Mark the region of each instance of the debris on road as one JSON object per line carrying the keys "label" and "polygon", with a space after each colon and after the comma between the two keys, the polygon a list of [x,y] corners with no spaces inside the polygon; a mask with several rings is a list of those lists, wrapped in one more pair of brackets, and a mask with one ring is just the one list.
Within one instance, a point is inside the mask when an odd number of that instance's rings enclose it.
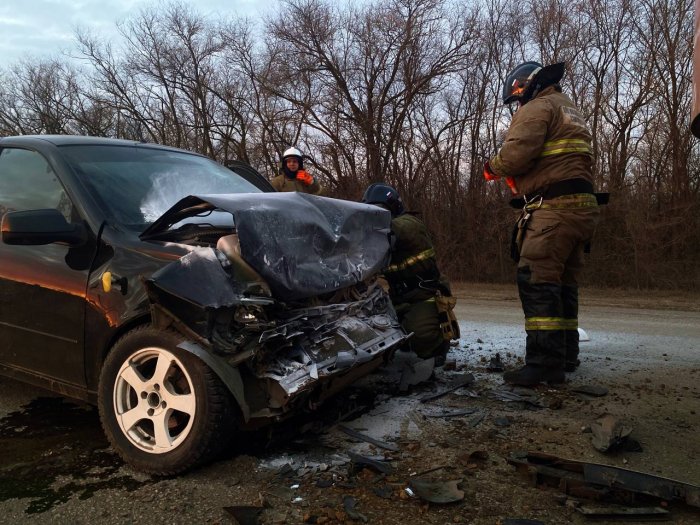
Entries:
{"label": "debris on road", "polygon": [[398,446],[375,439],[369,436],[367,436],[348,427],[344,425],[338,425],[337,428],[344,433],[349,436],[357,440],[366,442],[371,444],[379,448],[395,452],[399,450]]}
{"label": "debris on road", "polygon": [[593,385],[589,384],[587,385],[583,385],[572,387],[571,390],[573,392],[579,393],[594,397],[601,397],[607,395],[609,391],[607,388],[599,385]]}
{"label": "debris on road", "polygon": [[514,402],[522,403],[525,407],[541,408],[545,408],[545,405],[541,399],[534,393],[519,393],[507,387],[490,391],[488,395],[490,397],[507,403]]}
{"label": "debris on road", "polygon": [[666,501],[679,500],[695,507],[700,507],[700,486],[690,484],[635,471],[605,465],[569,460],[546,454],[534,452],[514,453],[507,461],[519,471],[529,477],[535,485],[553,486],[572,496],[596,500],[617,501],[624,504],[632,503],[639,495],[656,497]]}
{"label": "debris on road", "polygon": [[621,447],[628,438],[633,429],[627,426],[622,422],[610,414],[604,414],[590,425],[592,436],[591,440],[593,447],[602,452],[607,452]]}
{"label": "debris on road", "polygon": [[435,393],[422,397],[420,401],[424,403],[432,401],[461,388],[472,384],[475,380],[474,374],[466,373],[457,376],[443,389]]}
{"label": "debris on road", "polygon": [[345,511],[350,518],[354,521],[361,521],[365,523],[369,521],[367,517],[361,513],[356,510],[356,500],[351,496],[343,496],[343,506]]}
{"label": "debris on road", "polygon": [[576,510],[589,519],[598,521],[603,520],[619,520],[642,521],[657,521],[670,519],[670,512],[660,507],[632,507],[613,505],[598,506],[586,505],[576,506]]}
{"label": "debris on road", "polygon": [[499,353],[496,353],[494,357],[491,358],[487,366],[487,370],[491,372],[502,372],[504,369],[504,365],[502,361]]}
{"label": "debris on road", "polygon": [[383,474],[391,474],[394,470],[391,464],[379,459],[367,457],[350,451],[348,453],[353,465],[363,467],[369,467]]}
{"label": "debris on road", "polygon": [[464,499],[464,491],[457,486],[464,480],[435,481],[420,479],[412,479],[409,483],[409,488],[420,498],[431,503],[442,504],[453,503]]}

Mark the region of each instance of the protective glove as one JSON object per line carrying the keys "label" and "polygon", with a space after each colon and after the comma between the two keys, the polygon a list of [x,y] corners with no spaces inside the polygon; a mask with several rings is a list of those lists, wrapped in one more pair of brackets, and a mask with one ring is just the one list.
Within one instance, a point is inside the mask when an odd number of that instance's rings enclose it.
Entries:
{"label": "protective glove", "polygon": [[[491,181],[500,179],[500,176],[494,173],[490,166],[489,160],[484,163],[484,171],[483,173],[484,177],[487,181]],[[514,177],[509,176],[504,178],[513,195],[519,194]]]}
{"label": "protective glove", "polygon": [[299,171],[296,176],[296,179],[306,186],[310,186],[314,183],[314,179],[313,178],[308,172],[304,171]]}
{"label": "protective glove", "polygon": [[490,166],[490,165],[489,161],[486,161],[484,165],[484,169],[483,174],[484,178],[488,181],[498,180],[500,177],[493,172]]}

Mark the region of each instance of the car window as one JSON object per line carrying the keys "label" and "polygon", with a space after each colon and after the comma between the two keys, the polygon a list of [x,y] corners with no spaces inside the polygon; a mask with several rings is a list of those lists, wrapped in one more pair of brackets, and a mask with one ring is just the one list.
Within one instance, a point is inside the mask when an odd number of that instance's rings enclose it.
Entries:
{"label": "car window", "polygon": [[0,152],[0,215],[8,211],[17,211],[39,209],[58,209],[69,222],[71,220],[72,204],[63,187],[57,178],[53,170],[45,158],[37,152],[16,148],[3,148]]}
{"label": "car window", "polygon": [[128,146],[81,145],[77,146],[61,146],[61,150],[83,184],[94,197],[110,219],[130,229],[142,231],[182,198],[196,194],[259,193],[259,189],[236,173],[207,158],[184,152],[172,151],[136,145]]}

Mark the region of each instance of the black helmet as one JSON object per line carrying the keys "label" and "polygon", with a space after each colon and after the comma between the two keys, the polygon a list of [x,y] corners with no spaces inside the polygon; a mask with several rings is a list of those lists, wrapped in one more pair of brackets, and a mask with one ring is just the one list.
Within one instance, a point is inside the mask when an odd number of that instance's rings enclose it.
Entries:
{"label": "black helmet", "polygon": [[559,83],[564,74],[565,63],[563,62],[547,66],[543,66],[537,62],[529,61],[521,64],[516,67],[507,75],[503,88],[503,104],[510,104],[514,102],[519,102],[523,105],[533,98],[540,91],[544,88],[550,85]]}
{"label": "black helmet", "polygon": [[393,218],[400,215],[404,212],[404,207],[399,193],[392,187],[383,183],[374,183],[367,188],[362,198],[363,203],[379,205],[385,206],[391,213]]}

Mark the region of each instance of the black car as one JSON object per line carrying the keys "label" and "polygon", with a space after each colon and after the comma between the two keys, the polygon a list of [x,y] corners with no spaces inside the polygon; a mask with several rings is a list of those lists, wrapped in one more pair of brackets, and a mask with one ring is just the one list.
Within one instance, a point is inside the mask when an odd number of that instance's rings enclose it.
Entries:
{"label": "black car", "polygon": [[27,136],[0,138],[0,207],[2,238],[0,245],[0,373],[70,396],[97,403],[105,432],[118,453],[134,467],[151,473],[175,474],[213,458],[236,432],[257,427],[318,406],[325,398],[382,364],[405,339],[389,299],[376,278],[388,258],[390,214],[382,209],[358,203],[294,193],[269,193],[269,184],[251,168],[239,163],[226,168],[199,154],[152,144],[78,136]]}

